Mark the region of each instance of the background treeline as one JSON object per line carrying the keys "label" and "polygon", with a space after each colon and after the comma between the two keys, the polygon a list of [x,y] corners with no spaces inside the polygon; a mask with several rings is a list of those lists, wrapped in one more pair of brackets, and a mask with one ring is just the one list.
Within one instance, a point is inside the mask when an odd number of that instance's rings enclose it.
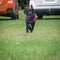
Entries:
{"label": "background treeline", "polygon": [[29,1],[30,0],[18,0],[19,5],[19,9],[25,9],[23,8],[28,7]]}

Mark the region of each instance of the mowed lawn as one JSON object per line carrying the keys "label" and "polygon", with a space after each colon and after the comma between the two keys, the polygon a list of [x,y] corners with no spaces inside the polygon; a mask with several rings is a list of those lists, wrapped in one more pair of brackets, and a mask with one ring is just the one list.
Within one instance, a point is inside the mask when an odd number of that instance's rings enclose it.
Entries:
{"label": "mowed lawn", "polygon": [[11,20],[8,18],[4,17],[0,17],[0,60],[60,60],[60,16],[44,16],[43,19],[37,20],[36,23],[34,31],[32,33],[28,33],[28,35],[25,30],[25,23],[24,14],[21,12],[19,12],[19,20]]}

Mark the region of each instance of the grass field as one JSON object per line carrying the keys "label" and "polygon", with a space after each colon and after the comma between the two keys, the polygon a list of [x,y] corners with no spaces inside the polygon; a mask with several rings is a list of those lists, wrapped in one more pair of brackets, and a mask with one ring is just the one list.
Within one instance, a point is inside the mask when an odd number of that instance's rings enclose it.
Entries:
{"label": "grass field", "polygon": [[20,19],[19,17],[19,20],[12,20],[8,19],[5,17],[0,17],[0,60],[60,60],[60,16],[44,16],[44,18],[40,20],[37,20],[36,23],[35,28],[33,32],[34,33],[30,33],[26,34],[25,29],[25,24],[24,15],[21,11],[19,14]]}

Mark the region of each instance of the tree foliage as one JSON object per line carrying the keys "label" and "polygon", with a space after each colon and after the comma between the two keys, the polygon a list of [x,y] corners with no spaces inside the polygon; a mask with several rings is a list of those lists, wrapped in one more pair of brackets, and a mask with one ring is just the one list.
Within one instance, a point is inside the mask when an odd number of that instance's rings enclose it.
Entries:
{"label": "tree foliage", "polygon": [[19,6],[20,7],[22,8],[20,9],[24,9],[24,7],[28,6],[29,0],[18,0]]}

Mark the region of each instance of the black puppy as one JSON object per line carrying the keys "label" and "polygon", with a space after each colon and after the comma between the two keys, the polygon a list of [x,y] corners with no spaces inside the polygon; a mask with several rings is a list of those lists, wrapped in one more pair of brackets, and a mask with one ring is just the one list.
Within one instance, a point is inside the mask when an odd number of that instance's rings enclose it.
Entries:
{"label": "black puppy", "polygon": [[27,32],[32,32],[34,28],[35,24],[35,19],[36,21],[37,16],[34,11],[33,9],[25,9],[24,12],[26,16],[26,32],[29,33]]}

